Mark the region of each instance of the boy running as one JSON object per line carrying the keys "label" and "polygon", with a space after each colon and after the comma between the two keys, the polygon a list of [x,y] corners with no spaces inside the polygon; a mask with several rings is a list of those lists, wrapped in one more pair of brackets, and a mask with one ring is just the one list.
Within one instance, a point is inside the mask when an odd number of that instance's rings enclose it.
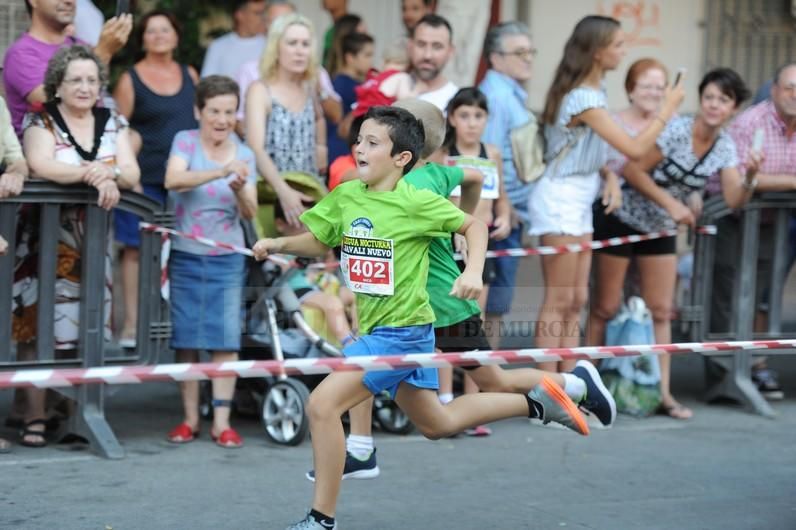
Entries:
{"label": "boy running", "polygon": [[[487,351],[491,349],[482,327],[479,305],[474,301],[458,298],[449,294],[460,271],[454,258],[450,237],[434,238],[429,247],[429,268],[427,286],[431,305],[436,317],[434,324],[436,349],[443,352],[458,352],[476,350]],[[607,427],[612,425],[616,416],[615,403],[593,364],[581,360],[572,373],[546,372],[532,368],[506,370],[496,365],[464,367],[479,388],[486,392],[502,392],[526,394],[547,376],[564,390],[571,399],[587,412],[597,417],[601,424]],[[461,185],[461,209],[469,213],[474,210],[480,199],[481,173],[475,170],[440,165],[425,160],[442,145],[444,133],[444,116],[434,105],[418,99],[405,99],[393,105],[405,109],[423,124],[425,140],[419,161],[403,180],[418,189],[427,190],[447,199],[453,189]],[[350,433],[346,440],[346,456],[343,479],[365,479],[378,477],[380,471],[377,463],[371,428],[372,401],[369,399],[349,411]],[[568,414],[559,415],[556,409],[544,411],[539,418],[545,423],[552,421],[562,424],[580,433],[579,426]],[[305,474],[311,482],[315,478],[312,470]]]}
{"label": "boy running", "polygon": [[[343,350],[346,356],[434,352],[433,315],[426,288],[428,265],[428,246],[433,238],[456,232],[464,235],[470,250],[470,261],[453,285],[450,294],[465,299],[476,299],[482,287],[481,279],[488,235],[485,224],[462,212],[445,199],[426,190],[418,190],[404,182],[401,177],[412,168],[424,143],[423,127],[407,110],[377,106],[368,111],[355,152],[361,180],[343,183],[300,218],[310,232],[300,236],[259,240],[252,249],[259,260],[273,253],[287,253],[309,257],[323,255],[331,248],[342,244],[341,267],[348,284],[357,295],[361,328],[366,334]],[[547,378],[527,395],[486,393],[462,396],[444,407],[436,397],[437,374],[435,369],[409,369],[378,372],[333,372],[311,394],[307,408],[310,421],[316,478],[312,510],[290,529],[336,529],[334,517],[344,465],[345,445],[341,414],[375,394],[387,389],[417,428],[427,437],[435,440],[475,425],[517,416],[539,416],[539,410],[563,409],[588,432],[584,419],[559,387]]]}

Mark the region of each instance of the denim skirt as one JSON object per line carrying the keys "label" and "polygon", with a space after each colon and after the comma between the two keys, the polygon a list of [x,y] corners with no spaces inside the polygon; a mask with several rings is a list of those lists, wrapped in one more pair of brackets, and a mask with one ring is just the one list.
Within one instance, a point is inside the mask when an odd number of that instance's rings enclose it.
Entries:
{"label": "denim skirt", "polygon": [[213,256],[192,254],[173,250],[170,255],[169,268],[172,333],[170,345],[173,349],[188,349],[238,352],[240,348],[242,327],[241,322],[241,303],[244,278],[245,257],[238,254],[219,255]]}

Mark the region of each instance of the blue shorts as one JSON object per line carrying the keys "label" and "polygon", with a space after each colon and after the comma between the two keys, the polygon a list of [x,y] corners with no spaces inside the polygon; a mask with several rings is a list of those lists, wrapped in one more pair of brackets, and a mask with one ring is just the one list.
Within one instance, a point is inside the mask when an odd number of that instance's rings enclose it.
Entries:
{"label": "blue shorts", "polygon": [[242,326],[241,305],[245,266],[245,257],[238,254],[211,256],[172,251],[169,262],[170,298],[172,327],[171,348],[235,352],[240,350]]}
{"label": "blue shorts", "polygon": [[[115,240],[125,246],[136,248],[140,247],[140,232],[139,227],[140,217],[129,212],[118,210],[114,210]],[[165,207],[169,193],[162,186],[145,184],[143,187],[144,195],[158,201]]]}
{"label": "blue shorts", "polygon": [[[510,312],[514,293],[516,289],[516,275],[520,260],[516,257],[500,257],[494,259],[494,277],[489,287],[488,297],[485,309],[485,314],[504,314]],[[523,225],[521,224],[513,229],[505,240],[494,241],[494,250],[501,250],[521,247],[522,241]]]}
{"label": "blue shorts", "polygon": [[[343,354],[347,357],[379,355],[400,355],[412,353],[433,353],[435,342],[434,330],[431,324],[401,327],[375,327],[370,334],[363,336],[343,349]],[[363,378],[363,384],[375,395],[387,390],[393,399],[401,382],[406,382],[416,387],[435,390],[439,387],[437,368],[424,368],[422,369],[404,369],[366,372]]]}

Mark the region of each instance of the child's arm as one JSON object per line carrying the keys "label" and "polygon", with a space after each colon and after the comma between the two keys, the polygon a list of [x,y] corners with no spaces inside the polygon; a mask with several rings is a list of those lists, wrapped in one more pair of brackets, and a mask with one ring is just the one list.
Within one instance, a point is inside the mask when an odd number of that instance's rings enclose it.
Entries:
{"label": "child's arm", "polygon": [[416,96],[416,92],[414,88],[412,78],[408,73],[402,72],[398,72],[384,80],[378,90],[384,95],[388,97],[393,97],[398,100]]}
{"label": "child's arm", "polygon": [[512,227],[512,206],[506,193],[503,175],[503,169],[502,156],[500,150],[495,146],[488,143],[486,147],[489,159],[496,163],[499,180],[499,196],[495,201],[493,207],[494,218],[493,219],[493,230],[490,234],[490,238],[500,241],[506,238],[510,234]]}
{"label": "child's arm", "polygon": [[270,254],[279,253],[285,253],[303,257],[322,257],[331,249],[318,240],[311,232],[293,236],[276,238],[266,238],[258,240],[254,245],[252,249],[257,260],[265,260]]}
{"label": "child's arm", "polygon": [[485,223],[466,213],[464,222],[457,232],[464,235],[468,246],[468,260],[464,271],[455,281],[449,294],[458,298],[467,299],[477,299],[483,288],[482,278],[488,239],[488,231]]}
{"label": "child's arm", "polygon": [[461,185],[461,195],[459,205],[461,210],[468,214],[472,214],[479,203],[483,181],[483,174],[478,170],[471,168],[463,168],[464,176]]}

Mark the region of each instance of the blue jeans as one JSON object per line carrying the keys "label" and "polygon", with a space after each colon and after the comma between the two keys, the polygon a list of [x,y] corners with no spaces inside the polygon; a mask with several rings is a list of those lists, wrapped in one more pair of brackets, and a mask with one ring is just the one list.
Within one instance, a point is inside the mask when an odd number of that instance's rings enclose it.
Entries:
{"label": "blue jeans", "polygon": [[[490,286],[485,310],[486,314],[504,314],[510,311],[515,289],[516,277],[520,259],[515,257],[492,258],[495,263],[495,276]],[[494,241],[492,247],[496,250],[520,248],[524,226],[521,222],[517,227],[513,228],[508,237],[501,241]]]}

